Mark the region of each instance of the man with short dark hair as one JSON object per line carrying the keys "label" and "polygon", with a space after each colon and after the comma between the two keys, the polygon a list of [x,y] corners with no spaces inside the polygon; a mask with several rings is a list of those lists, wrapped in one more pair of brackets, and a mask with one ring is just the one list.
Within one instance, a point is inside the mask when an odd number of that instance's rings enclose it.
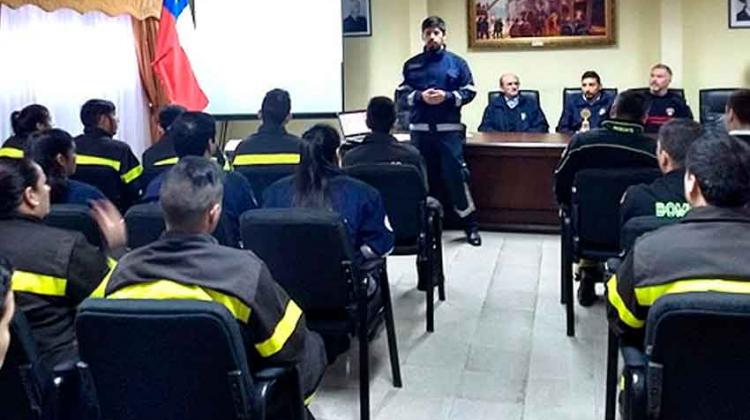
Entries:
{"label": "man with short dark hair", "polygon": [[251,367],[256,370],[277,366],[295,366],[300,374],[301,386],[307,402],[322,378],[326,365],[326,356],[322,340],[317,334],[308,330],[301,310],[274,280],[265,264],[253,252],[220,246],[211,235],[218,225],[222,211],[224,175],[218,165],[203,157],[185,156],[165,176],[160,188],[160,202],[166,222],[166,231],[160,240],[133,251],[121,259],[113,271],[105,292],[107,299],[190,299],[212,301],[225,306],[237,320],[243,329]]}
{"label": "man with short dark hair", "polygon": [[684,218],[675,224],[664,227],[639,238],[607,285],[609,326],[628,345],[642,347],[644,342],[644,329],[649,310],[660,297],[670,294],[697,292],[742,293],[750,286],[750,266],[746,263],[750,248],[750,212],[746,209],[750,199],[750,145],[718,130],[705,133],[691,145],[686,157],[686,175],[684,179],[684,193],[692,208]]}
{"label": "man with short dark hair", "polygon": [[298,137],[287,132],[285,127],[291,118],[291,100],[288,92],[281,89],[274,89],[265,94],[259,114],[261,125],[256,133],[250,136],[240,143],[236,150],[232,163],[234,167],[239,169],[243,167],[260,165],[265,166],[272,165],[276,167],[289,169],[290,174],[299,163],[300,155],[301,141]]}
{"label": "man with short dark hair", "polygon": [[582,75],[581,82],[581,86],[582,94],[566,100],[562,115],[558,124],[557,132],[570,133],[581,131],[588,131],[594,128],[599,128],[602,122],[609,117],[610,110],[614,101],[614,96],[603,90],[600,76],[594,71],[587,71]]}
{"label": "man with short dark hair", "polygon": [[[568,209],[571,203],[571,192],[576,173],[584,169],[649,168],[658,168],[655,154],[656,142],[643,134],[644,110],[644,97],[633,91],[626,91],[617,96],[611,111],[611,119],[602,123],[602,128],[576,134],[569,143],[555,171],[555,195],[561,208]],[[579,266],[580,273],[578,295],[579,303],[583,306],[591,306],[596,300],[595,283],[603,280],[602,266],[584,259]]]}
{"label": "man with short dark hair", "polygon": [[685,119],[674,119],[663,125],[660,130],[657,145],[657,160],[663,176],[648,185],[642,184],[629,187],[623,197],[620,210],[621,226],[632,218],[642,216],[652,216],[673,219],[681,218],[691,209],[684,196],[683,180],[685,171],[684,166],[686,155],[690,145],[702,134],[702,128],[697,122]]}
{"label": "man with short dark hair", "polygon": [[[424,51],[406,61],[403,68],[403,82],[397,89],[400,100],[411,109],[410,122],[410,138],[424,158],[427,168],[431,195],[447,201],[443,207],[453,208],[462,221],[468,243],[474,246],[481,246],[476,210],[469,188],[470,174],[463,156],[466,126],[461,123],[461,108],[472,101],[476,95],[472,74],[466,61],[446,48],[446,22],[438,16],[429,16],[421,24]],[[448,194],[440,194],[444,190]]]}
{"label": "man with short dark hair", "polygon": [[[216,129],[215,120],[211,115],[200,112],[186,112],[177,118],[170,128],[167,135],[173,143],[175,151],[179,159],[188,156],[199,156],[209,158],[216,152],[216,145],[215,141]],[[225,215],[226,224],[224,228],[228,236],[224,245],[240,247],[239,217],[246,211],[258,207],[250,184],[243,176],[235,172],[227,172],[224,178],[223,211]],[[156,177],[147,187],[144,197],[144,201],[153,201],[160,200],[160,189],[167,173],[165,172]]]}
{"label": "man with short dark hair", "polygon": [[162,172],[170,168],[177,163],[178,159],[174,150],[174,145],[170,137],[166,136],[166,133],[173,122],[188,109],[180,105],[173,104],[162,107],[158,115],[158,120],[159,140],[148,148],[143,154],[142,159],[142,163],[144,171],[141,177],[141,182],[143,186],[147,186],[152,180]]}
{"label": "man with short dark hair", "polygon": [[724,121],[729,134],[739,138],[750,143],[750,89],[737,89],[730,97],[727,104]]}
{"label": "man with short dark hair", "polygon": [[380,163],[390,163],[412,165],[420,172],[425,183],[428,182],[424,160],[415,147],[408,143],[402,143],[390,134],[396,119],[395,107],[393,101],[386,97],[375,97],[370,100],[367,109],[367,126],[372,130],[372,134],[366,136],[362,143],[356,146],[343,156],[343,167],[365,164]]}
{"label": "man with short dark hair", "polygon": [[138,199],[142,186],[139,179],[143,169],[127,143],[113,139],[118,129],[118,120],[115,106],[111,101],[100,99],[91,99],[82,106],[80,114],[81,121],[84,126],[83,134],[75,138],[77,158],[77,171],[71,178],[97,187],[109,199],[123,211]]}
{"label": "man with short dark hair", "polygon": [[530,100],[520,94],[520,80],[517,75],[508,73],[501,76],[499,80],[500,89],[503,94],[492,99],[485,109],[481,123],[478,129],[481,132],[534,132],[545,133],[549,131],[549,125],[545,115],[537,101]]}
{"label": "man with short dark hair", "polygon": [[693,113],[684,98],[669,90],[670,85],[672,81],[673,73],[670,67],[660,63],[653,66],[650,73],[649,91],[646,96],[647,101],[645,105],[646,115],[645,131],[648,133],[657,133],[661,125],[673,118],[680,118],[693,119]]}

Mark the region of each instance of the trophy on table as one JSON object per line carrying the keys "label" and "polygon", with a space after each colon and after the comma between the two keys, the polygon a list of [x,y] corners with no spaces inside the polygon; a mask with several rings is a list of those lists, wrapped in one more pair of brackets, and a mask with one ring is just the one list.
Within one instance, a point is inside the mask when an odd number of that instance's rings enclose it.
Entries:
{"label": "trophy on table", "polygon": [[580,115],[583,120],[581,124],[580,132],[588,132],[591,128],[589,120],[591,118],[592,114],[591,110],[589,108],[585,108],[581,110]]}

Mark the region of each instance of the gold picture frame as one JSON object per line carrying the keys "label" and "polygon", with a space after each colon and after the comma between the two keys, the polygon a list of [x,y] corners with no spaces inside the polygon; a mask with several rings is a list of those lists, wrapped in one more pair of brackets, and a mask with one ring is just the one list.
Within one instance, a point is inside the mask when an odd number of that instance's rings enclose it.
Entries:
{"label": "gold picture frame", "polygon": [[511,49],[566,48],[615,45],[616,41],[615,0],[467,0],[468,31],[469,49]]}

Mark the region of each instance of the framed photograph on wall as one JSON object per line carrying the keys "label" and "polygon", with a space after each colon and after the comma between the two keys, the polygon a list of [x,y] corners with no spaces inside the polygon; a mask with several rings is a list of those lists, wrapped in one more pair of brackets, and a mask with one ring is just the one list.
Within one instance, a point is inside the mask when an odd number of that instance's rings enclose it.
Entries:
{"label": "framed photograph on wall", "polygon": [[371,36],[372,32],[371,9],[371,0],[342,0],[343,24],[343,35],[346,37],[354,37]]}
{"label": "framed photograph on wall", "polygon": [[729,0],[729,28],[734,29],[750,29],[750,0]]}
{"label": "framed photograph on wall", "polygon": [[469,47],[473,49],[491,48],[498,49],[539,48],[551,48],[599,45],[612,45],[616,43],[615,18],[615,0],[467,0],[468,15]]}

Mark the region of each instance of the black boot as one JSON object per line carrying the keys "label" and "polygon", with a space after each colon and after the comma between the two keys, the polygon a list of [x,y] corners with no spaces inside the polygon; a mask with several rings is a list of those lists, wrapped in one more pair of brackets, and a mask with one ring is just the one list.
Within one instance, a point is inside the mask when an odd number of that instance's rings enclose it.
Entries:
{"label": "black boot", "polygon": [[579,287],[577,292],[577,296],[579,304],[584,307],[590,307],[597,301],[598,297],[595,291],[595,284],[602,281],[603,275],[599,266],[592,266],[588,267],[583,267],[579,268],[578,279],[579,277]]}
{"label": "black boot", "polygon": [[482,242],[481,237],[479,231],[477,227],[470,227],[465,230],[466,235],[466,239],[469,244],[477,247],[481,246]]}

